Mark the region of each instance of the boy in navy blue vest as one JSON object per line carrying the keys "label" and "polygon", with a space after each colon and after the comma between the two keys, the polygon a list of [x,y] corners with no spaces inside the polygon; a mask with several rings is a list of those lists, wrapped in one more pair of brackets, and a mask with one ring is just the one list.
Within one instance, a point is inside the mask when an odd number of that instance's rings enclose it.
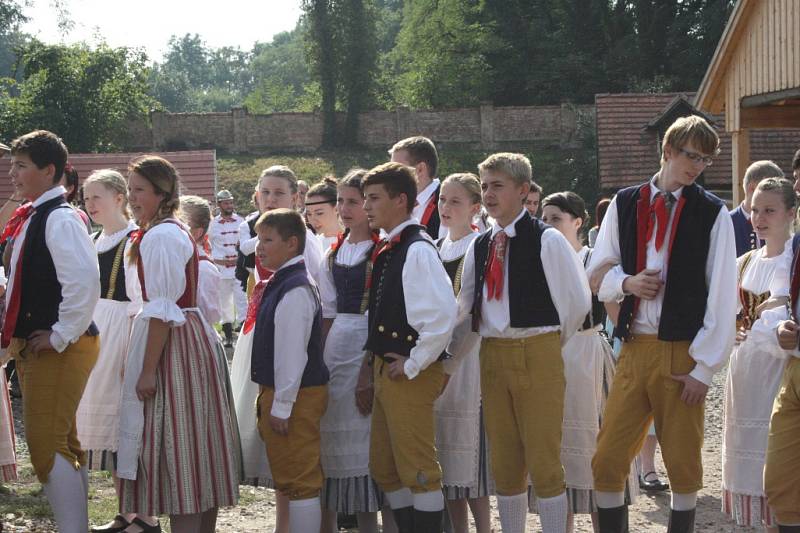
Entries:
{"label": "boy in navy blue vest", "polygon": [[320,461],[320,420],[327,406],[327,386],[329,374],[324,362],[321,335],[321,304],[317,287],[309,275],[303,260],[306,234],[306,228],[301,215],[294,210],[278,209],[262,214],[255,225],[258,238],[256,255],[262,266],[274,273],[266,284],[258,310],[254,332],[251,366],[251,379],[260,385],[257,410],[259,432],[265,443],[275,487],[290,499],[289,521],[292,532],[319,531],[321,518],[320,495],[323,479]]}
{"label": "boy in navy blue vest", "polygon": [[[567,526],[568,503],[561,452],[564,397],[566,385],[561,347],[580,327],[590,309],[590,293],[583,267],[571,246],[560,232],[531,216],[524,206],[530,189],[532,170],[530,162],[523,154],[499,153],[490,156],[479,165],[483,203],[494,221],[488,230],[472,242],[466,253],[459,296],[459,318],[472,314],[472,330],[480,334],[481,391],[501,523],[504,532],[521,533],[525,531],[528,502],[528,476],[533,483],[544,533],[563,533]],[[454,338],[451,346],[457,347],[461,339]]]}
{"label": "boy in navy blue vest", "polygon": [[444,504],[441,481],[441,469],[436,456],[434,437],[434,403],[446,382],[441,361],[455,323],[456,305],[451,284],[434,243],[411,215],[416,196],[416,181],[411,168],[395,163],[386,163],[371,170],[363,180],[365,207],[371,228],[384,230],[388,236],[375,247],[368,305],[368,336],[365,349],[373,354],[375,396],[372,417],[370,451],[370,472],[387,497],[401,532],[436,533],[441,532]]}
{"label": "boy in navy blue vest", "polygon": [[661,170],[648,182],[621,190],[612,201],[601,226],[589,271],[615,265],[603,277],[599,292],[601,301],[622,302],[614,336],[624,341],[593,460],[593,471],[601,531],[611,533],[627,531],[627,509],[622,498],[630,462],[638,452],[653,420],[673,492],[669,530],[673,533],[693,532],[697,492],[702,486],[701,446],[703,441],[704,401],[714,373],[724,366],[732,347],[735,331],[736,295],[736,268],[733,226],[724,202],[694,183],[718,151],[719,136],[703,118],[692,116],[678,119],[666,132],[662,145]]}
{"label": "boy in navy blue vest", "polygon": [[28,201],[17,209],[0,237],[11,249],[7,270],[9,279],[6,303],[7,309],[2,331],[2,348],[16,359],[24,400],[24,425],[34,470],[44,489],[54,513],[59,531],[67,533],[85,533],[88,528],[86,455],[78,442],[75,422],[76,411],[99,350],[99,336],[91,318],[100,293],[99,270],[96,253],[83,222],[65,200],[65,189],[58,184],[67,164],[67,149],[57,136],[47,131],[34,131],[15,140],[11,145],[12,166],[10,174],[18,196]]}

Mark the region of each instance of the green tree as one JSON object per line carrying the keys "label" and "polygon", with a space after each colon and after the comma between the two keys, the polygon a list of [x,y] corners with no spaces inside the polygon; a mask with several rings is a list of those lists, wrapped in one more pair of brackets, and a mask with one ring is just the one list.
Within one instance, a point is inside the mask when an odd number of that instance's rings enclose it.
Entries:
{"label": "green tree", "polygon": [[85,45],[47,45],[34,41],[20,52],[19,59],[22,69],[22,81],[17,84],[10,80],[19,96],[12,96],[8,84],[0,106],[0,137],[11,138],[34,129],[43,128],[59,133],[73,152],[109,151],[115,148],[115,140],[124,129],[128,120],[145,118],[151,106],[157,104],[147,95],[147,58],[142,52],[124,48],[111,48],[104,44],[92,49]]}
{"label": "green tree", "polygon": [[303,0],[302,5],[307,26],[307,44],[308,56],[316,82],[319,84],[321,92],[321,104],[323,124],[323,146],[332,147],[336,141],[336,92],[337,86],[336,52],[334,48],[333,9],[333,0]]}

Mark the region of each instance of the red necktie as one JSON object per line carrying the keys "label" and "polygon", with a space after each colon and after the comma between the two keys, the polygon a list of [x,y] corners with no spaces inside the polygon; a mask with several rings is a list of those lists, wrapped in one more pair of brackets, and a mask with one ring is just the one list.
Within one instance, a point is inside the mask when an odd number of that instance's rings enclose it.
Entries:
{"label": "red necktie", "polygon": [[656,251],[660,251],[665,239],[669,218],[674,198],[671,193],[666,193],[660,192],[657,196],[651,208],[651,213],[647,233],[647,241],[651,240],[655,226],[657,226],[656,233],[656,239],[655,243]]}
{"label": "red necktie", "polygon": [[260,281],[256,284],[250,297],[250,301],[248,306],[246,318],[242,329],[242,333],[245,334],[249,333],[254,327],[263,296],[269,282],[272,278],[272,274],[270,271],[268,276]]}
{"label": "red necktie", "polygon": [[[0,342],[0,347],[7,348],[13,335],[18,317],[21,301],[21,278],[24,241],[20,245],[17,262],[14,266],[13,281],[13,286],[9,299],[5,319],[2,330],[2,338]],[[19,234],[25,221],[28,219],[33,211],[33,207],[30,202],[16,209],[12,217],[6,227],[0,239],[5,240],[9,237],[14,240]]]}
{"label": "red necktie", "polygon": [[502,299],[504,279],[504,267],[505,253],[508,236],[502,229],[495,236],[492,241],[489,253],[489,262],[486,275],[487,297],[488,300],[496,299],[498,300]]}

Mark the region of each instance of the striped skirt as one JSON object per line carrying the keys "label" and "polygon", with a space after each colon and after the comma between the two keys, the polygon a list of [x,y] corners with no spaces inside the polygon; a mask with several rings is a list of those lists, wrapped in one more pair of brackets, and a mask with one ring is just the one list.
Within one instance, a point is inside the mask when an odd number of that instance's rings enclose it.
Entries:
{"label": "striped skirt", "polygon": [[724,489],[722,501],[722,512],[735,521],[737,525],[751,527],[772,527],[777,525],[774,514],[769,507],[765,497],[740,494]]}
{"label": "striped skirt", "polygon": [[226,377],[220,369],[218,355],[208,336],[199,313],[187,312],[185,324],[172,328],[157,370],[155,397],[144,402],[144,422],[137,480],[123,480],[121,486],[120,511],[152,515],[196,514],[216,507],[236,505],[238,499],[239,463],[235,430],[225,384]]}
{"label": "striped skirt", "polygon": [[323,508],[349,515],[364,512],[377,512],[383,506],[384,496],[377,484],[369,475],[359,477],[341,478],[325,478],[323,484],[321,492],[321,501]]}

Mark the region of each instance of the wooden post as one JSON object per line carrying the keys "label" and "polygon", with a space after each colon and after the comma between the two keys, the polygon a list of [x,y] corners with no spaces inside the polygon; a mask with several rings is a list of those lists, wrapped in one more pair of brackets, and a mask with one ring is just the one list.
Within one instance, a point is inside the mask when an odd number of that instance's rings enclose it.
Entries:
{"label": "wooden post", "polygon": [[750,163],[750,141],[749,130],[745,129],[731,132],[732,160],[732,189],[733,207],[739,205],[744,198],[743,179],[746,170]]}

